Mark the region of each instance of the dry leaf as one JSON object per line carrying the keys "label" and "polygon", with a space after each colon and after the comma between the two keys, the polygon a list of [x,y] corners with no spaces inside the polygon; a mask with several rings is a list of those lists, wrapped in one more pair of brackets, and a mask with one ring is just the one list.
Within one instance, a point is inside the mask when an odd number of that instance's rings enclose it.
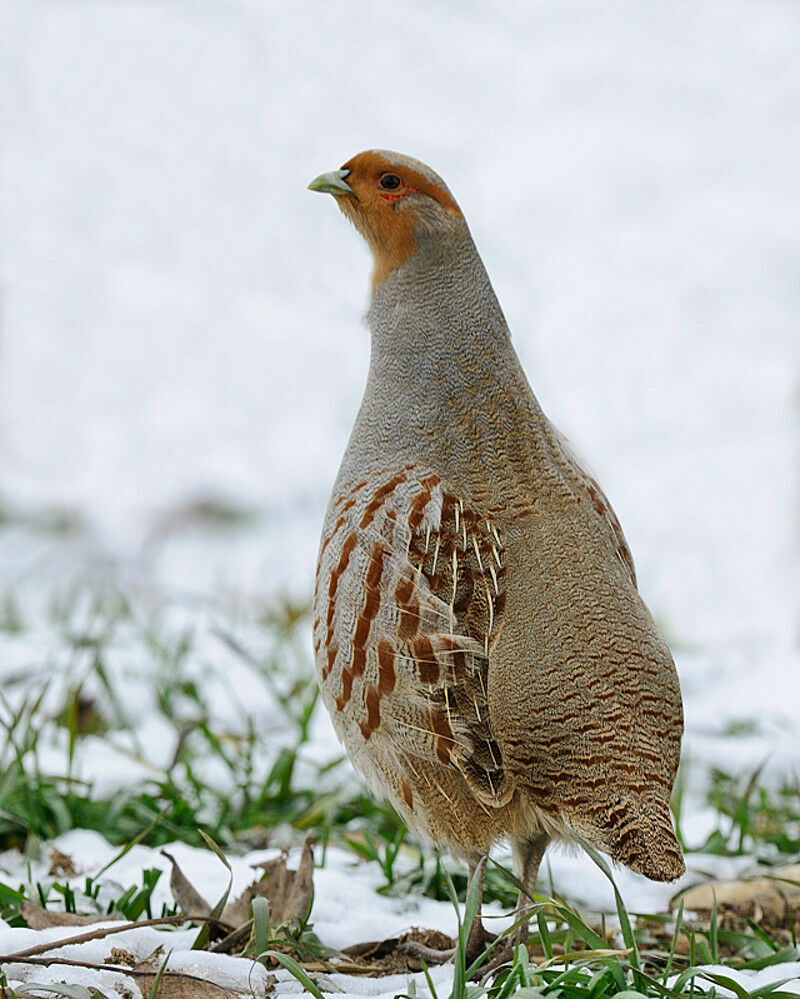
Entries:
{"label": "dry leaf", "polygon": [[303,919],[308,913],[313,894],[313,857],[312,840],[309,836],[305,842],[297,871],[289,870],[286,864],[286,854],[258,866],[266,872],[262,878],[247,890],[252,892],[251,897],[258,895],[268,899],[270,907],[270,925],[280,926],[294,919]]}
{"label": "dry leaf", "polygon": [[174,900],[183,914],[189,916],[209,916],[211,912],[211,907],[199,894],[183,873],[173,856],[164,850],[160,850],[161,854],[169,860],[172,866],[170,881],[170,887]]}
{"label": "dry leaf", "polygon": [[[162,977],[159,984],[157,995],[158,999],[239,999],[240,992],[231,991],[213,983],[192,976],[167,972]],[[150,994],[156,975],[136,975],[136,981],[142,995]]]}
{"label": "dry leaf", "polygon": [[76,876],[78,872],[75,866],[73,858],[54,847],[50,851],[50,865],[48,871],[48,876],[69,878]]}
{"label": "dry leaf", "polygon": [[[261,878],[247,887],[237,899],[225,906],[218,922],[233,930],[249,921],[252,898],[261,896],[267,899],[270,907],[270,925],[280,926],[294,919],[303,919],[308,912],[313,894],[313,857],[312,840],[309,836],[305,842],[297,871],[287,868],[287,853],[257,866],[263,869],[264,873]],[[175,859],[167,851],[161,850],[162,855],[168,858],[172,866],[170,888],[174,899],[181,912],[188,916],[208,916],[212,908],[199,894],[183,873]]]}
{"label": "dry leaf", "polygon": [[762,877],[745,880],[708,882],[688,889],[672,902],[674,909],[681,899],[687,909],[702,913],[710,913],[714,906],[714,898],[719,914],[732,913],[745,918],[750,918],[759,924],[778,927],[800,917],[800,864],[773,869],[768,877]]}
{"label": "dry leaf", "polygon": [[310,837],[305,842],[297,871],[288,869],[286,862],[287,856],[285,852],[277,858],[255,866],[264,870],[264,875],[245,889],[239,897],[224,908],[221,921],[235,929],[247,922],[250,918],[251,901],[255,897],[264,897],[269,901],[271,926],[276,927],[295,919],[304,919],[308,911],[313,893],[313,858],[312,841]]}
{"label": "dry leaf", "polygon": [[110,951],[110,955],[104,959],[104,963],[125,966],[131,968],[137,967],[137,958],[128,951],[122,948],[112,947]]}
{"label": "dry leaf", "polygon": [[47,910],[29,901],[23,901],[20,906],[20,914],[30,929],[39,930],[56,926],[79,926],[111,921],[118,918],[112,915],[92,916],[84,916],[73,913]]}
{"label": "dry leaf", "polygon": [[242,894],[234,901],[224,907],[221,917],[221,921],[233,930],[237,929],[250,919],[250,906],[252,898],[257,894],[256,889],[259,883],[254,883],[246,888]]}

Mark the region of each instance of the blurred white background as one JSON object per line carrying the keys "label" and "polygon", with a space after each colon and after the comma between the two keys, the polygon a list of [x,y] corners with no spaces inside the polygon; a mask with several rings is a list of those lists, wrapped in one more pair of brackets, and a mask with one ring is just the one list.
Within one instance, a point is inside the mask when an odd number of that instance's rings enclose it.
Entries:
{"label": "blurred white background", "polygon": [[674,2],[431,2],[208,0],[7,0],[0,7],[2,182],[0,189],[0,497],[20,510],[44,503],[77,508],[93,525],[104,552],[130,557],[166,513],[209,496],[259,512],[259,530],[191,544],[178,540],[162,548],[163,572],[200,583],[310,594],[319,524],[363,387],[370,344],[360,318],[367,304],[369,258],[330,200],[305,191],[307,181],[366,147],[394,148],[426,161],[444,176],[468,217],[539,401],[594,470],[615,506],[632,546],[643,592],[676,648],[685,689],[698,685],[732,711],[761,703],[794,716],[798,705],[798,428],[800,421],[800,4],[789,0]]}

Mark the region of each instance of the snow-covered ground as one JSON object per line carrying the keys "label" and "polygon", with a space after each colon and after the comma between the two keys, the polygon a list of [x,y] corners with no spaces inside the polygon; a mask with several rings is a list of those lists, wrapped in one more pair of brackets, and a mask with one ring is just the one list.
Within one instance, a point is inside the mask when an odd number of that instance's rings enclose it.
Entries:
{"label": "snow-covered ground", "polygon": [[[457,931],[456,917],[451,904],[419,897],[395,898],[375,894],[381,882],[377,868],[357,864],[351,854],[329,848],[324,868],[315,871],[314,930],[325,945],[341,949],[355,942],[396,935],[415,925],[454,935]],[[263,995],[265,970],[251,961],[190,950],[197,930],[161,930],[143,927],[98,940],[61,947],[48,954],[56,960],[60,957],[98,964],[107,963],[112,947],[120,948],[142,963],[159,947],[172,951],[167,968],[209,979],[217,984],[249,994]],[[726,859],[693,855],[687,876],[677,885],[655,885],[628,871],[618,871],[617,883],[631,912],[664,912],[674,891],[697,880],[699,871],[730,877],[747,869],[747,858]],[[554,879],[573,902],[596,911],[614,912],[614,897],[608,881],[587,857],[556,852],[549,857]],[[73,861],[78,874],[69,880],[79,895],[86,875],[96,874],[119,853],[96,834],[76,830],[57,839],[54,845]],[[228,884],[229,874],[211,852],[176,843],[165,848],[213,906]],[[98,881],[111,884],[100,895],[113,897],[113,887],[141,883],[141,871],[146,868],[170,869],[169,861],[158,851],[136,846]],[[324,990],[355,996],[366,994],[394,995],[406,991],[407,978],[414,977],[424,993],[423,976],[393,976],[375,980],[333,974],[319,981]],[[44,930],[13,929],[0,924],[0,953],[12,954],[29,947],[87,932],[87,927],[55,927]],[[56,964],[49,968],[27,967],[20,961],[4,964],[8,979],[39,982],[68,980],[92,985],[93,975]],[[253,865],[275,856],[277,851],[260,851],[230,860],[233,878],[231,898],[237,895],[254,879]],[[0,857],[4,870],[17,868],[33,881],[47,882],[48,859],[33,864],[6,853]],[[510,919],[495,905],[485,906],[484,917],[487,927],[496,932],[508,925]],[[172,901],[167,873],[160,880],[152,896],[153,912]],[[796,966],[779,965],[760,984],[785,978],[795,979],[795,988],[800,987],[800,971]],[[449,989],[452,982],[452,966],[435,969],[435,983]],[[278,995],[298,991],[296,981],[279,971]],[[120,990],[132,987],[123,970],[105,984]],[[289,862],[297,864],[296,854]]]}
{"label": "snow-covered ground", "polygon": [[[221,594],[244,601],[310,594],[319,524],[365,378],[369,340],[361,323],[368,287],[368,255],[329,200],[305,191],[307,180],[367,147],[393,148],[421,158],[443,174],[463,207],[509,320],[519,352],[542,405],[589,462],[615,505],[634,552],[642,591],[673,645],[685,695],[688,751],[694,760],[735,772],[768,761],[773,774],[800,762],[800,291],[800,127],[800,5],[786,0],[706,0],[703,4],[565,1],[556,3],[348,0],[347,4],[256,0],[4,0],[0,19],[0,502],[20,514],[51,505],[73,509],[90,524],[89,541],[55,543],[13,526],[0,532],[0,602],[12,593],[35,624],[19,636],[0,636],[3,674],[75,669],[38,611],[86,565],[107,559],[168,600],[191,602],[199,619]],[[125,744],[114,759],[83,749],[75,765],[103,791],[165,764],[174,736],[143,710],[137,759]],[[270,704],[253,701],[244,674],[216,699],[221,716],[236,717],[237,697],[268,726]],[[198,503],[210,499],[249,516],[223,530],[197,515]],[[341,917],[319,890],[314,922],[342,929]],[[321,715],[310,753],[335,751]],[[236,670],[209,636],[205,659]],[[54,771],[63,764],[64,745],[41,746]],[[130,696],[148,704],[147,675],[131,681]],[[395,928],[389,900],[381,900],[381,925]],[[116,653],[122,665],[138,662],[124,641]],[[721,735],[741,720],[751,731],[734,739]],[[707,832],[707,817],[698,815],[696,842]],[[437,922],[427,910],[405,920]]]}

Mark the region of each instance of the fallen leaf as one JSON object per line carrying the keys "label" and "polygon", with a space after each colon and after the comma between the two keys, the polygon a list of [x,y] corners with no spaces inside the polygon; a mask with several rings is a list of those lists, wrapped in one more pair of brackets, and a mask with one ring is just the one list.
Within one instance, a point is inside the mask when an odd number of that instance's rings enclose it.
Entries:
{"label": "fallen leaf", "polygon": [[293,871],[287,867],[287,852],[272,860],[253,866],[263,870],[264,874],[245,889],[239,897],[225,907],[221,917],[221,922],[236,929],[251,919],[251,904],[254,897],[265,897],[269,903],[269,922],[272,927],[280,926],[294,919],[304,919],[309,910],[313,893],[313,858],[312,839],[308,837],[304,845],[298,869]]}
{"label": "fallen leaf", "polygon": [[30,929],[39,930],[56,926],[72,926],[87,925],[114,920],[115,916],[108,915],[98,916],[86,916],[73,913],[47,910],[29,901],[23,901],[20,906],[20,914]]}
{"label": "fallen leaf", "polygon": [[701,913],[711,913],[715,903],[720,916],[728,914],[754,920],[757,924],[773,927],[781,927],[800,919],[800,863],[786,867],[772,869],[769,876],[731,881],[711,881],[688,889],[676,898],[671,905],[674,909],[681,899],[686,909]]}
{"label": "fallen leaf", "polygon": [[259,865],[265,872],[261,879],[249,887],[245,893],[250,892],[250,899],[256,895],[267,898],[270,908],[270,922],[272,926],[280,926],[294,919],[304,919],[309,911],[313,895],[313,855],[312,840],[310,836],[305,841],[297,871],[289,869],[286,864],[287,856],[286,851],[277,858]]}
{"label": "fallen leaf", "polygon": [[225,906],[221,916],[221,921],[227,926],[234,930],[237,929],[250,919],[250,909],[252,898],[259,894],[256,890],[258,886],[258,881],[245,889],[244,891],[237,899]]}
{"label": "fallen leaf", "polygon": [[54,847],[50,851],[50,865],[48,871],[48,876],[69,878],[76,876],[78,872],[75,866],[73,858]]}
{"label": "fallen leaf", "polygon": [[170,881],[170,887],[174,900],[183,914],[189,916],[209,916],[212,908],[196,890],[183,873],[174,857],[165,850],[160,850],[161,854],[169,860],[172,866]]}
{"label": "fallen leaf", "polygon": [[[256,896],[268,899],[270,910],[270,925],[275,928],[296,919],[301,920],[306,917],[313,897],[313,855],[312,840],[309,836],[305,841],[297,871],[287,867],[287,852],[272,860],[253,866],[264,870],[262,876],[246,888],[239,897],[225,906],[219,917],[219,923],[235,931],[251,919],[251,902]],[[200,895],[182,871],[174,857],[163,849],[161,853],[171,862],[170,888],[176,904],[184,915],[209,917],[212,911],[210,906]]]}
{"label": "fallen leaf", "polygon": [[109,956],[104,959],[104,963],[126,966],[126,967],[133,968],[137,966],[137,959],[134,955],[122,948],[112,947]]}
{"label": "fallen leaf", "polygon": [[[167,972],[162,976],[157,993],[158,999],[239,999],[240,992],[231,991],[213,983],[191,976]],[[156,976],[152,975],[136,975],[136,981],[143,996],[150,994]]]}

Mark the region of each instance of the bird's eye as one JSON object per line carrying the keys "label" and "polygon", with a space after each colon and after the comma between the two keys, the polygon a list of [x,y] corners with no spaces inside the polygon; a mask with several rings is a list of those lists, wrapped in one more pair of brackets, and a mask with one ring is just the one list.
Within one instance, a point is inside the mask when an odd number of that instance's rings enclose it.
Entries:
{"label": "bird's eye", "polygon": [[396,174],[387,173],[380,178],[379,183],[382,188],[386,190],[397,190],[401,185],[401,180]]}

